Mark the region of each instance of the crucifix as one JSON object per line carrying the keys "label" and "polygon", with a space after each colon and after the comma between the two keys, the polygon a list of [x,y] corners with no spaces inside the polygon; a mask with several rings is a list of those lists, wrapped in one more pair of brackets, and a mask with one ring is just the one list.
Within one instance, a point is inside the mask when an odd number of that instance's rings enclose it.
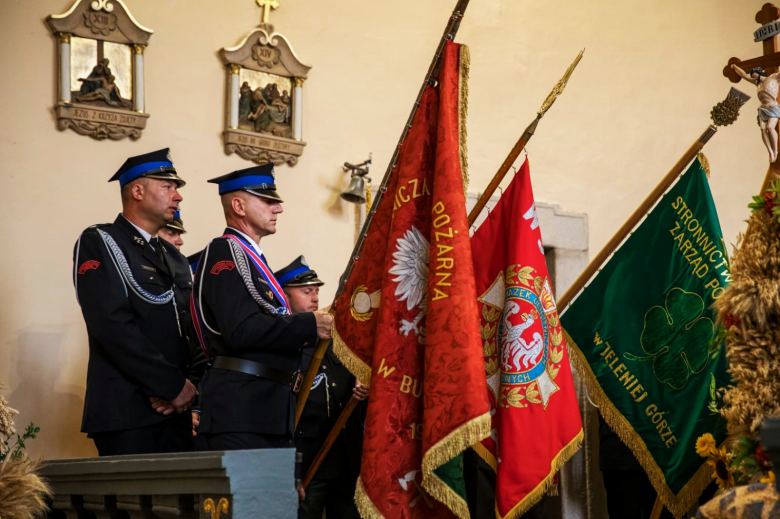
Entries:
{"label": "crucifix", "polygon": [[256,4],[263,9],[263,13],[262,24],[269,24],[269,19],[270,11],[279,8],[280,4],[277,0],[256,0]]}
{"label": "crucifix", "polygon": [[[766,3],[756,14],[755,21],[762,25],[754,34],[754,41],[763,41],[763,56],[743,61],[735,57],[730,58],[723,70],[723,75],[734,83],[738,83],[742,78],[757,84],[759,91],[759,101],[763,104],[759,111],[759,124],[762,128],[762,135],[770,153],[770,167],[761,190],[762,194],[766,189],[770,181],[780,176],[780,163],[777,159],[777,134],[775,128],[778,117],[773,116],[773,112],[780,110],[777,106],[778,83],[776,74],[780,65],[780,52],[778,52],[778,35],[780,35],[780,9],[771,3]],[[764,70],[755,70],[759,68]]]}

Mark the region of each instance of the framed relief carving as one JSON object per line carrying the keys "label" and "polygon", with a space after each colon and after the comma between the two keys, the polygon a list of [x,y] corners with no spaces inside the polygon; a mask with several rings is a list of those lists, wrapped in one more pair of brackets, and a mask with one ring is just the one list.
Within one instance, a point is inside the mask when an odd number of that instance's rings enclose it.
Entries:
{"label": "framed relief carving", "polygon": [[226,68],[227,80],[225,129],[222,135],[226,154],[236,153],[243,158],[254,162],[295,165],[302,154],[305,146],[302,135],[302,91],[304,82],[311,67],[300,61],[287,38],[274,30],[274,26],[268,23],[269,10],[278,7],[276,0],[256,0],[263,10],[263,22],[251,32],[235,47],[221,49],[219,54]]}
{"label": "framed relief carving", "polygon": [[46,18],[47,25],[57,39],[58,79],[58,101],[55,107],[58,129],[62,131],[69,129],[99,140],[107,138],[116,140],[126,138],[139,139],[149,117],[145,110],[144,88],[144,52],[153,31],[141,25],[135,20],[122,0],[76,0],[67,12],[59,15],[51,15]]}

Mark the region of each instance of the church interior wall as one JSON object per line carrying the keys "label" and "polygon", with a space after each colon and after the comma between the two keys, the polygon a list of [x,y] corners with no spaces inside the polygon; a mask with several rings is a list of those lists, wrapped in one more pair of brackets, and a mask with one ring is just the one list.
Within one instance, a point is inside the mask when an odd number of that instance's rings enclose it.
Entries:
{"label": "church interior wall", "polygon": [[[4,0],[0,5],[0,299],[0,378],[8,387],[3,393],[20,412],[17,428],[33,420],[43,429],[28,451],[49,458],[94,456],[94,446],[79,432],[86,374],[87,338],[72,286],[72,247],[80,232],[89,225],[112,221],[121,209],[118,185],[106,182],[127,157],[170,146],[176,168],[187,181],[181,213],[187,228],[183,253],[194,254],[225,227],[215,188],[205,180],[252,164],[223,150],[225,72],[216,52],[236,44],[259,23],[261,12],[252,0],[126,0],[137,21],[155,31],[145,55],[146,107],[151,116],[140,140],[100,141],[56,128],[56,46],[43,20],[49,14],[66,12],[72,0]],[[468,126],[470,191],[476,193],[485,186],[549,92],[582,47],[587,49],[566,90],[542,121],[528,149],[536,199],[588,217],[588,250],[597,252],[707,125],[712,106],[723,99],[732,84],[720,73],[730,56],[746,58],[761,55],[761,45],[752,42],[753,16],[765,0],[647,0],[639,3],[620,0],[472,0],[456,41],[468,44],[472,54]],[[321,303],[329,304],[351,251],[354,235],[353,208],[336,197],[347,181],[342,162],[362,162],[373,151],[373,180],[379,183],[455,0],[397,0],[393,2],[283,0],[270,21],[289,38],[300,58],[313,66],[304,88],[303,139],[308,143],[297,166],[277,166],[277,182],[285,203],[278,234],[261,242],[273,268],[280,268],[302,253],[324,281]],[[721,128],[704,150],[712,166],[711,186],[727,243],[734,243],[749,213],[746,206],[761,184],[768,163],[755,118],[755,88],[742,82],[738,87],[753,97],[734,126]]]}

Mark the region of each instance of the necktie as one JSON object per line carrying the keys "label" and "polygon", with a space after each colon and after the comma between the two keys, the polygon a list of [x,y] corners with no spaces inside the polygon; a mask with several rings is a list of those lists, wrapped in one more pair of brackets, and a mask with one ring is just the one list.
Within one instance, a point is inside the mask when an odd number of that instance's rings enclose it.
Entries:
{"label": "necktie", "polygon": [[158,237],[152,237],[149,241],[150,245],[153,247],[156,254],[161,263],[167,267],[163,250],[163,246],[162,246]]}
{"label": "necktie", "polygon": [[161,261],[165,264],[165,257],[163,256],[162,245],[160,245],[160,238],[156,237],[149,239],[149,245],[151,245],[154,250],[154,252]]}

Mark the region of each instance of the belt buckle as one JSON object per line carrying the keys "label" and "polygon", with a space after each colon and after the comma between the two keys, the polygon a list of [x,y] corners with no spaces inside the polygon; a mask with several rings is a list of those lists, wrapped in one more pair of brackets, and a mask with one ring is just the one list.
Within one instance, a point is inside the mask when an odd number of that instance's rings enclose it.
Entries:
{"label": "belt buckle", "polygon": [[300,390],[302,386],[304,377],[300,372],[296,372],[295,375],[295,379],[294,384],[292,389],[293,393],[299,393]]}

